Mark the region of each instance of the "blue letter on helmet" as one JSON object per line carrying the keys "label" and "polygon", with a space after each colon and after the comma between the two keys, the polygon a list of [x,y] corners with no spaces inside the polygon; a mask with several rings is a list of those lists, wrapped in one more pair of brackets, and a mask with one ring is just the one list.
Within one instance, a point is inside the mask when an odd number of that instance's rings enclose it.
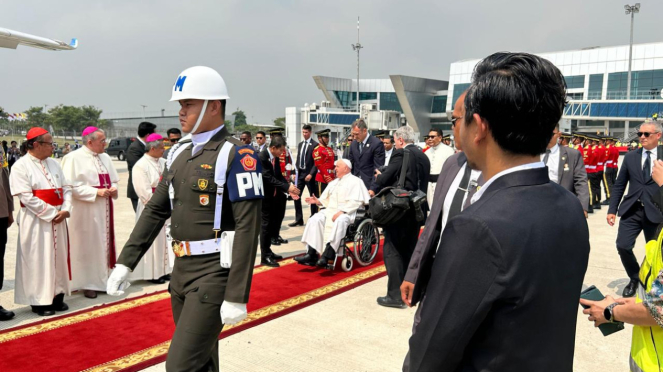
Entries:
{"label": "blue letter on helmet", "polygon": [[175,85],[174,90],[177,90],[179,86],[179,91],[181,92],[183,88],[184,83],[186,79],[186,76],[179,76],[177,80]]}

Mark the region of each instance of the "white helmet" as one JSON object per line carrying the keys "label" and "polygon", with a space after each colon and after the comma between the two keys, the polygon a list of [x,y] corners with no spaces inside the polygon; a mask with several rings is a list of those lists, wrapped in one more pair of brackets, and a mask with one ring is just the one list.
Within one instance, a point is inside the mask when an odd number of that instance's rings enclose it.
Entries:
{"label": "white helmet", "polygon": [[227,88],[225,82],[218,72],[211,68],[204,66],[196,66],[187,69],[180,73],[174,85],[170,101],[177,101],[185,99],[218,100],[224,100],[229,99]]}

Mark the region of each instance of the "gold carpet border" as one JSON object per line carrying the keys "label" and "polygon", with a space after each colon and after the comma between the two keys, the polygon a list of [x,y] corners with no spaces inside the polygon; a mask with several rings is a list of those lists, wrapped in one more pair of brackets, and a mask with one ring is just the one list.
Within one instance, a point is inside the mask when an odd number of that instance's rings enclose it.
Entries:
{"label": "gold carpet border", "polygon": [[[322,296],[326,295],[361,281],[382,273],[386,271],[384,264],[374,268],[308,292],[285,300],[275,304],[250,312],[245,320],[235,325],[225,325],[222,334],[233,328],[241,326],[280,312]],[[170,341],[167,341],[155,346],[95,367],[88,369],[82,372],[109,372],[120,371],[148,360],[154,358],[167,354]]]}
{"label": "gold carpet border", "polygon": [[[170,298],[169,292],[164,292],[153,295],[150,295],[119,304],[112,305],[99,309],[90,311],[70,317],[21,329],[11,332],[0,334],[0,343],[2,343],[24,337],[79,323],[85,321],[134,308],[140,306],[146,305],[153,302]],[[254,275],[274,269],[273,267],[265,266],[254,268]],[[281,261],[281,265],[284,266],[296,263],[292,258]]]}

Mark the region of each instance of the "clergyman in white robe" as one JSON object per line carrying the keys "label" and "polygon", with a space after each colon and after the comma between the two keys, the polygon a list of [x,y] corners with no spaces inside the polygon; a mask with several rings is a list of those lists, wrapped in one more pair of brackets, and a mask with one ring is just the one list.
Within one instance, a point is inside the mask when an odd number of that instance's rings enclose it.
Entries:
{"label": "clergyman in white robe", "polygon": [[106,153],[96,154],[85,145],[63,157],[62,168],[66,179],[72,183],[73,198],[71,215],[69,224],[76,227],[70,238],[71,249],[72,283],[72,290],[89,290],[105,292],[107,279],[116,261],[113,213],[113,202],[111,198],[96,196],[99,188],[117,188],[119,178],[110,158]]}
{"label": "clergyman in white robe", "polygon": [[[16,220],[19,228],[16,261],[14,303],[36,306],[47,306],[52,304],[55,296],[59,294],[70,295],[70,269],[68,263],[68,233],[66,220],[58,224],[52,222],[58,212],[71,210],[72,191],[70,185],[64,176],[58,162],[50,158],[40,160],[29,153],[14,162],[10,176],[10,185],[11,193],[19,198],[21,206]],[[61,199],[62,205],[51,205],[35,195],[41,190],[53,190],[60,189],[55,197]]]}
{"label": "clergyman in white robe", "polygon": [[[146,153],[143,157],[138,160],[132,170],[132,180],[135,191],[139,198],[139,201],[136,212],[136,222],[138,220],[147,203],[149,202],[159,182],[167,160],[162,158],[157,159]],[[131,280],[154,280],[171,273],[171,266],[169,262],[169,252],[172,252],[169,248],[166,237],[165,225],[155,239],[151,247],[145,254],[130,276]]]}
{"label": "clergyman in white robe", "polygon": [[429,148],[425,153],[425,154],[429,159],[431,167],[430,168],[430,175],[427,193],[427,201],[430,208],[432,207],[435,189],[437,183],[437,179],[442,169],[444,163],[450,156],[454,154],[454,150],[450,147],[440,142],[437,146]]}
{"label": "clergyman in white robe", "polygon": [[[341,242],[346,233],[348,226],[354,222],[357,209],[368,202],[370,198],[368,191],[360,178],[349,173],[339,178],[337,178],[328,184],[326,188],[318,199],[325,208],[314,215],[308,220],[302,238],[302,243],[306,244],[321,254],[326,247],[326,243],[330,243],[331,247],[337,252]],[[345,212],[332,221],[333,216],[339,211]]]}

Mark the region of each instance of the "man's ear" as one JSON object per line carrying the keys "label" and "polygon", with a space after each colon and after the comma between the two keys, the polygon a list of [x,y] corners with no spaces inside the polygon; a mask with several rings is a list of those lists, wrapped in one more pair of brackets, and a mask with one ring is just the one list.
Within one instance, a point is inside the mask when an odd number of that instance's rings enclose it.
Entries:
{"label": "man's ear", "polygon": [[221,113],[221,105],[222,107],[221,101],[215,100],[213,101],[209,101],[208,103],[208,107],[209,113],[213,116],[220,115]]}
{"label": "man's ear", "polygon": [[473,116],[474,122],[476,126],[475,133],[475,137],[474,139],[475,143],[479,143],[487,137],[490,129],[489,130],[488,122],[478,114],[474,113]]}

